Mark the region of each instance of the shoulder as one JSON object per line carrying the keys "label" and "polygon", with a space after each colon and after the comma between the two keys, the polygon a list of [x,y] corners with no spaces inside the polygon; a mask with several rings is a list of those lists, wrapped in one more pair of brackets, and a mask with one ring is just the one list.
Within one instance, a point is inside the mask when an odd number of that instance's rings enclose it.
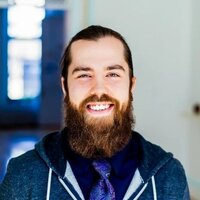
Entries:
{"label": "shoulder", "polygon": [[189,199],[189,192],[187,180],[186,176],[185,171],[180,161],[175,158],[171,158],[157,173],[155,176],[155,180],[156,180],[159,191],[161,191],[161,194],[166,194],[169,198],[173,198],[175,197],[178,199]]}
{"label": "shoulder", "polygon": [[167,199],[189,199],[189,194],[187,181],[185,171],[182,164],[178,159],[174,158],[173,154],[169,152],[166,152],[163,148],[144,139],[139,133],[135,133],[136,136],[140,145],[140,161],[139,169],[141,176],[146,183],[153,177],[155,178],[155,182],[158,193],[158,198],[163,199],[164,194]]}
{"label": "shoulder", "polygon": [[178,184],[179,186],[185,188],[185,187],[187,183],[185,172],[183,166],[180,161],[175,158],[171,158],[161,169],[160,172],[157,173],[162,173],[163,181],[168,182],[170,184],[174,183],[175,184],[179,183]]}
{"label": "shoulder", "polygon": [[9,161],[6,174],[3,181],[0,186],[0,199],[6,199],[4,200],[11,199],[19,198],[22,199],[26,199],[27,196],[30,192],[31,188],[31,184],[36,182],[32,180],[38,179],[39,181],[39,178],[44,171],[47,173],[47,167],[45,167],[45,163],[44,162],[39,156],[35,150],[31,150],[20,156],[16,158],[13,158]]}
{"label": "shoulder", "polygon": [[38,170],[41,166],[45,164],[44,161],[43,161],[35,150],[31,150],[27,152],[18,157],[14,158],[11,159],[8,164],[8,169],[7,171],[13,172],[24,173],[31,171],[33,172],[34,171],[37,169]]}

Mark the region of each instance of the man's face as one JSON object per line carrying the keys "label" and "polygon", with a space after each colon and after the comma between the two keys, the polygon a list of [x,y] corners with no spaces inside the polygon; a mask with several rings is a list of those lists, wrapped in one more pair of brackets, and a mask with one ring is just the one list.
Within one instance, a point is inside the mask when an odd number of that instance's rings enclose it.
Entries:
{"label": "man's face", "polygon": [[[68,69],[68,75],[67,82],[69,99],[72,104],[78,108],[85,99],[93,95],[100,97],[104,94],[109,96],[115,99],[119,102],[119,110],[124,106],[126,106],[129,98],[130,84],[129,67],[125,60],[124,55],[124,48],[121,42],[117,39],[113,37],[105,37],[95,41],[79,40],[73,43],[71,47],[71,51],[72,61]],[[108,119],[112,118],[116,105],[111,102],[106,100],[98,102],[92,100],[86,103],[84,110],[86,119]],[[131,85],[134,86],[134,80],[133,78]]]}
{"label": "man's face", "polygon": [[[132,112],[132,100],[131,89],[134,85],[135,79],[130,82],[129,68],[124,58],[124,49],[122,43],[118,40],[112,37],[107,37],[94,41],[79,40],[73,43],[71,47],[71,53],[72,61],[68,69],[67,86],[67,92],[65,96],[65,109],[66,113],[65,118],[65,122],[69,130],[68,135],[68,140],[71,147],[74,151],[85,157],[91,158],[110,157],[123,148],[127,144],[131,137],[131,126],[134,125],[134,120]],[[65,81],[62,80],[63,86]]]}

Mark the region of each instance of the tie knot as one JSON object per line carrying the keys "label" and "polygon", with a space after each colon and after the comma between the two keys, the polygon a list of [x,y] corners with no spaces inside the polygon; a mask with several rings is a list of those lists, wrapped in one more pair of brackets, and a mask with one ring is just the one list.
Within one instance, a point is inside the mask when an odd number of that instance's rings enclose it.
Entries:
{"label": "tie knot", "polygon": [[92,165],[93,165],[95,169],[100,175],[101,176],[105,179],[108,179],[109,175],[110,177],[111,166],[108,161],[104,160],[97,160],[93,161]]}

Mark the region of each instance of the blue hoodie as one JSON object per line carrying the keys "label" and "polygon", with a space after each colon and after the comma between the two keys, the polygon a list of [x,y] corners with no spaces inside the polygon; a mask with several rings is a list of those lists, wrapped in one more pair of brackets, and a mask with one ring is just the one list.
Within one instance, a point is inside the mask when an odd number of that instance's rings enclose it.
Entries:
{"label": "blue hoodie", "polygon": [[[40,142],[36,144],[34,149],[16,158],[11,159],[9,162],[6,175],[0,187],[0,200],[70,200],[75,199],[80,200],[84,199],[83,195],[73,173],[69,163],[65,158],[65,153],[63,150],[65,146],[67,129],[62,130],[64,131],[51,133],[43,138]],[[142,159],[138,167],[127,191],[123,199],[126,200],[189,200],[189,192],[186,178],[184,170],[179,161],[173,157],[172,153],[167,153],[158,146],[146,141],[138,132],[132,132],[139,140],[142,153]]]}

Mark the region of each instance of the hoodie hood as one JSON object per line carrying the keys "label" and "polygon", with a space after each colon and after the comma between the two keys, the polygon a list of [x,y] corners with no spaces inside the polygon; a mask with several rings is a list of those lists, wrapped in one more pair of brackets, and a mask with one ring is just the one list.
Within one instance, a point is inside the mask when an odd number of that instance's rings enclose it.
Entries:
{"label": "hoodie hood", "polygon": [[142,177],[144,182],[148,182],[151,178],[153,176],[166,164],[173,158],[173,154],[165,151],[159,146],[151,143],[145,140],[139,133],[135,132],[134,134],[136,134],[139,139],[140,143],[141,153],[141,159],[138,168]]}
{"label": "hoodie hood", "polygon": [[36,151],[42,159],[46,163],[48,167],[52,169],[53,172],[57,174],[58,177],[63,178],[64,178],[66,167],[65,148],[67,143],[66,130],[65,128],[64,130],[63,130],[59,132],[54,132],[47,135],[38,143],[35,145],[35,149]]}
{"label": "hoodie hood", "polygon": [[[53,172],[57,174],[59,178],[64,178],[65,174],[66,166],[66,156],[65,156],[67,152],[67,128],[64,128],[62,131],[58,132],[54,132],[44,137],[40,142],[35,145],[35,148],[40,157],[42,158],[49,168],[51,168]],[[173,158],[173,154],[165,152],[162,148],[147,141],[138,133],[134,131],[133,132],[133,137],[137,137],[138,142],[139,140],[140,152],[140,160],[138,168],[140,172],[142,178],[144,182],[148,182],[151,178],[153,176],[158,172],[160,168],[166,164],[169,160]]]}

